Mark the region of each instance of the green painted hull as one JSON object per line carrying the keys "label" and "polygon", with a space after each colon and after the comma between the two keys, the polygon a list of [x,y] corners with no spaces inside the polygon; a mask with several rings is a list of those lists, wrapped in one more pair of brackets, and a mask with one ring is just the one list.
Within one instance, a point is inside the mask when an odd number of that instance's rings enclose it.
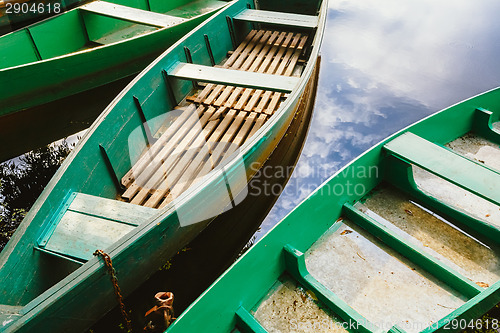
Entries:
{"label": "green painted hull", "polygon": [[[312,327],[324,329],[340,323],[338,331],[363,332],[406,332],[402,324],[387,327],[387,322],[366,319],[373,312],[378,311],[378,303],[388,307],[401,301],[391,296],[392,289],[370,290],[369,285],[378,281],[377,274],[386,273],[382,279],[398,275],[398,271],[388,272],[383,258],[380,266],[372,267],[375,274],[364,276],[364,282],[352,294],[340,296],[342,289],[331,291],[336,280],[347,286],[357,283],[349,273],[353,270],[346,266],[338,267],[338,275],[330,275],[331,279],[318,277],[318,272],[337,256],[341,255],[347,246],[331,247],[324,253],[330,257],[318,267],[312,264],[312,259],[320,250],[324,240],[334,234],[339,239],[364,235],[386,250],[382,252],[401,256],[398,262],[409,263],[410,269],[435,281],[428,285],[441,285],[453,295],[461,295],[464,304],[447,308],[443,303],[436,306],[446,314],[418,328],[423,332],[460,331],[500,301],[500,283],[497,276],[489,283],[473,280],[458,272],[461,268],[435,258],[436,253],[423,250],[433,245],[430,239],[418,246],[394,228],[381,223],[384,218],[367,217],[367,212],[356,208],[367,204],[378,194],[372,190],[384,184],[409,197],[413,208],[399,211],[399,206],[388,206],[386,215],[395,214],[409,221],[418,213],[430,212],[437,214],[465,232],[459,236],[468,239],[469,244],[481,244],[498,255],[499,225],[494,216],[483,212],[480,217],[474,216],[455,205],[459,195],[445,200],[429,194],[416,185],[410,165],[417,165],[497,205],[499,168],[484,167],[484,161],[471,160],[443,146],[470,132],[488,140],[497,148],[500,143],[500,133],[491,126],[500,119],[500,87],[443,110],[404,129],[376,145],[334,175],[309,196],[218,279],[203,295],[174,322],[167,332],[231,332],[236,327],[238,332],[267,332],[265,325],[273,325],[272,321],[293,325],[294,329]],[[284,279],[290,281],[300,289],[298,303],[282,303],[284,307],[277,306],[264,317],[255,318],[263,305],[280,298],[270,298]],[[399,281],[408,291],[397,310],[395,322],[404,321],[406,308],[418,295],[412,293],[412,281]],[[329,314],[315,322],[315,316],[293,317],[293,312],[308,301]],[[358,261],[363,269],[370,269],[370,253],[364,246],[347,253],[352,259],[351,267]],[[372,291],[377,296],[364,307],[360,300]],[[425,234],[428,239],[439,235],[439,229],[430,229]],[[351,221],[349,230],[341,231],[346,219]],[[428,141],[422,141],[407,133],[412,133]],[[410,228],[409,222],[402,222],[402,228],[406,227]],[[495,271],[499,266],[493,264],[488,267]],[[435,218],[434,226],[442,222]],[[376,324],[386,324],[381,330]],[[378,172],[367,172],[375,167]],[[446,246],[453,248],[453,242]],[[433,303],[431,298],[425,304]]]}
{"label": "green painted hull", "polygon": [[[209,48],[201,46],[205,39],[212,41],[211,48],[215,63],[220,63],[233,48],[234,39],[239,42],[252,30],[252,23],[238,22],[231,31],[226,16],[233,17],[254,5],[250,2],[238,1],[231,4],[198,27],[166,51],[127,86],[98,118],[65,161],[32,208],[10,241],[0,255],[0,278],[3,288],[0,299],[0,321],[7,332],[60,332],[84,330],[117,304],[113,290],[102,261],[90,254],[84,259],[73,251],[78,249],[88,251],[85,244],[93,243],[100,234],[89,235],[81,228],[69,235],[68,243],[58,250],[47,250],[51,235],[57,232],[62,217],[73,213],[75,203],[90,200],[85,208],[93,212],[85,214],[94,220],[97,215],[106,219],[105,225],[112,223],[123,230],[131,230],[103,248],[112,258],[123,295],[128,295],[205,228],[214,217],[203,217],[205,211],[220,204],[226,195],[219,190],[222,183],[234,184],[238,176],[237,167],[247,166],[247,182],[257,171],[254,166],[262,166],[282,139],[302,103],[300,99],[314,71],[326,16],[326,5],[322,8],[318,32],[313,39],[308,60],[296,85],[271,118],[239,148],[242,158],[231,158],[224,171],[218,170],[187,190],[173,202],[161,209],[147,208],[113,200],[121,195],[100,146],[105,150],[114,171],[120,178],[132,168],[128,142],[130,134],[143,124],[135,100],[139,102],[146,118],[155,119],[173,110],[177,102],[193,93],[193,84],[186,80],[166,79],[162,71],[186,60],[187,47],[195,64],[210,65]],[[179,209],[189,213],[191,218],[199,217],[202,222],[181,227],[178,215]],[[162,124],[151,121],[149,125],[152,133],[157,132]],[[142,135],[134,145],[139,150],[147,144]]]}
{"label": "green painted hull", "polygon": [[[0,56],[0,82],[9,82],[9,88],[0,92],[1,107],[0,116],[50,102],[110,83],[139,72],[143,69],[168,47],[207,18],[214,14],[219,8],[198,12],[200,8],[195,6],[192,17],[168,27],[160,28],[147,25],[133,24],[125,20],[110,18],[93,13],[89,14],[80,8],[73,9],[56,17],[48,19],[18,31],[0,37],[0,47],[9,52],[3,52]],[[125,31],[122,35],[107,40],[96,46],[92,43],[119,31]],[[134,5],[143,10],[138,1],[116,1],[114,2]],[[193,1],[179,1],[176,5],[183,6]],[[200,4],[209,3],[211,1],[200,1]]]}

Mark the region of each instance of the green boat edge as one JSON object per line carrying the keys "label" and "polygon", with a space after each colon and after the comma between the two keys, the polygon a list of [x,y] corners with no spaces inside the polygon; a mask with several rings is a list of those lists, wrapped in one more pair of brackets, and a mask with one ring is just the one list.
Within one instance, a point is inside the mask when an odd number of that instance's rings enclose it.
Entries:
{"label": "green boat edge", "polygon": [[[206,13],[201,14],[169,27],[159,28],[133,37],[88,49],[60,51],[55,52],[57,43],[66,47],[63,43],[54,38],[54,31],[64,31],[67,26],[75,26],[75,30],[81,29],[81,31],[66,31],[65,42],[75,39],[85,39],[86,43],[90,42],[88,28],[84,22],[84,10],[78,7],[12,32],[0,37],[0,44],[3,49],[13,51],[3,54],[6,60],[15,56],[20,43],[43,44],[34,48],[34,54],[42,52],[42,45],[45,52],[53,55],[43,55],[42,59],[15,65],[0,69],[0,80],[10,82],[9,88],[0,91],[0,100],[2,104],[0,111],[0,117],[22,110],[51,102],[101,86],[138,73],[142,70],[165,50],[194,28],[229,4],[230,0],[223,0],[227,4]],[[111,21],[106,24],[128,24],[135,23],[124,19],[101,16]],[[97,21],[94,35],[99,33],[104,23]],[[143,1],[134,1],[138,8],[144,7]],[[184,0],[179,6],[191,3],[198,0]],[[109,3],[123,4],[124,0],[113,0]],[[85,15],[98,17],[100,14],[90,13]],[[141,24],[145,27],[154,28],[147,24]]]}
{"label": "green boat edge", "polygon": [[[367,321],[346,304],[338,299],[307,272],[303,255],[336,221],[342,215],[354,218],[352,204],[366,195],[393,170],[387,170],[384,165],[384,160],[387,156],[382,147],[390,141],[408,132],[421,136],[434,143],[442,145],[472,130],[483,137],[500,144],[500,133],[492,129],[492,123],[500,120],[500,87],[499,87],[456,104],[423,119],[403,129],[380,142],[334,174],[305,199],[239,259],[215,282],[170,326],[166,332],[185,332],[198,329],[207,332],[230,332],[236,327],[243,332],[267,332],[249,312],[258,304],[283,274],[288,273],[306,288],[313,291],[322,302],[344,321],[358,323],[357,332],[378,332],[372,326],[366,325]],[[497,281],[442,319],[422,331],[427,332],[458,331],[445,326],[455,320],[476,319],[500,302],[500,281]],[[464,213],[448,206],[447,214],[473,228],[484,237],[498,245],[500,230],[484,222],[473,219],[463,220]],[[348,183],[355,184],[362,183],[366,191],[360,195],[344,193],[336,196],[329,190],[337,185],[342,186]],[[358,166],[379,166],[381,177],[375,177],[371,174],[361,182],[355,177]],[[447,205],[430,198],[427,203],[432,207],[436,205],[441,209]],[[395,325],[389,332],[405,332]],[[436,269],[431,268],[431,274],[444,274]],[[401,182],[401,189],[408,185]],[[478,290],[477,286],[470,288]]]}

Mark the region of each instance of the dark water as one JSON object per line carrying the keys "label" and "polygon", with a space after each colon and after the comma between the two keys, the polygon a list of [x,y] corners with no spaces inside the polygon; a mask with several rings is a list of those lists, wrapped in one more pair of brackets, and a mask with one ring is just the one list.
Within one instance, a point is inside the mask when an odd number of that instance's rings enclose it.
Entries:
{"label": "dark water", "polygon": [[412,0],[330,0],[327,25],[322,47],[321,75],[316,105],[308,137],[296,169],[282,195],[264,222],[257,237],[261,237],[317,187],[337,171],[364,151],[393,133],[422,118],[462,100],[500,85],[500,21],[497,16],[500,11],[500,2],[489,0],[480,1]]}

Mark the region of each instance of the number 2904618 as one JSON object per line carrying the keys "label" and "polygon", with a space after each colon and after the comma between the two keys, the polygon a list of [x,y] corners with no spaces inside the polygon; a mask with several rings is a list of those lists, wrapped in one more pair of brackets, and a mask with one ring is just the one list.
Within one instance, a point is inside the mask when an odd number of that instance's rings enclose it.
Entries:
{"label": "number 2904618", "polygon": [[14,3],[8,2],[5,6],[6,10],[6,14],[30,14],[28,13],[35,14],[59,14],[62,10],[61,3],[46,3],[48,4],[40,3],[26,3],[28,2],[20,3]]}

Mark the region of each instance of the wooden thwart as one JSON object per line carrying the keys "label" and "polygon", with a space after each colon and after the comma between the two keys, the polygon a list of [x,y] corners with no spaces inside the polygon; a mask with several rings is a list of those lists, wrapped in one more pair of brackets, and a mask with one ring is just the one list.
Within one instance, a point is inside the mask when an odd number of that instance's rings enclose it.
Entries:
{"label": "wooden thwart", "polygon": [[483,198],[496,204],[500,204],[500,175],[496,172],[442,147],[426,140],[408,131],[385,145],[384,148],[390,154],[408,163],[414,164],[450,182]]}
{"label": "wooden thwart", "polygon": [[178,24],[186,20],[178,17],[177,17],[148,11],[120,5],[103,1],[94,1],[79,8],[85,11],[94,13],[105,16],[145,25],[160,27],[167,27]]}
{"label": "wooden thwart", "polygon": [[246,9],[239,14],[234,17],[235,20],[239,20],[251,22],[274,24],[284,25],[288,25],[307,28],[316,28],[318,24],[318,17],[316,16],[298,14],[270,11],[250,9]]}
{"label": "wooden thwart", "polygon": [[300,78],[264,74],[258,73],[213,67],[186,63],[178,63],[172,70],[168,71],[168,76],[184,79],[236,86],[242,87],[259,88],[273,91],[284,92],[291,92],[298,83]]}

